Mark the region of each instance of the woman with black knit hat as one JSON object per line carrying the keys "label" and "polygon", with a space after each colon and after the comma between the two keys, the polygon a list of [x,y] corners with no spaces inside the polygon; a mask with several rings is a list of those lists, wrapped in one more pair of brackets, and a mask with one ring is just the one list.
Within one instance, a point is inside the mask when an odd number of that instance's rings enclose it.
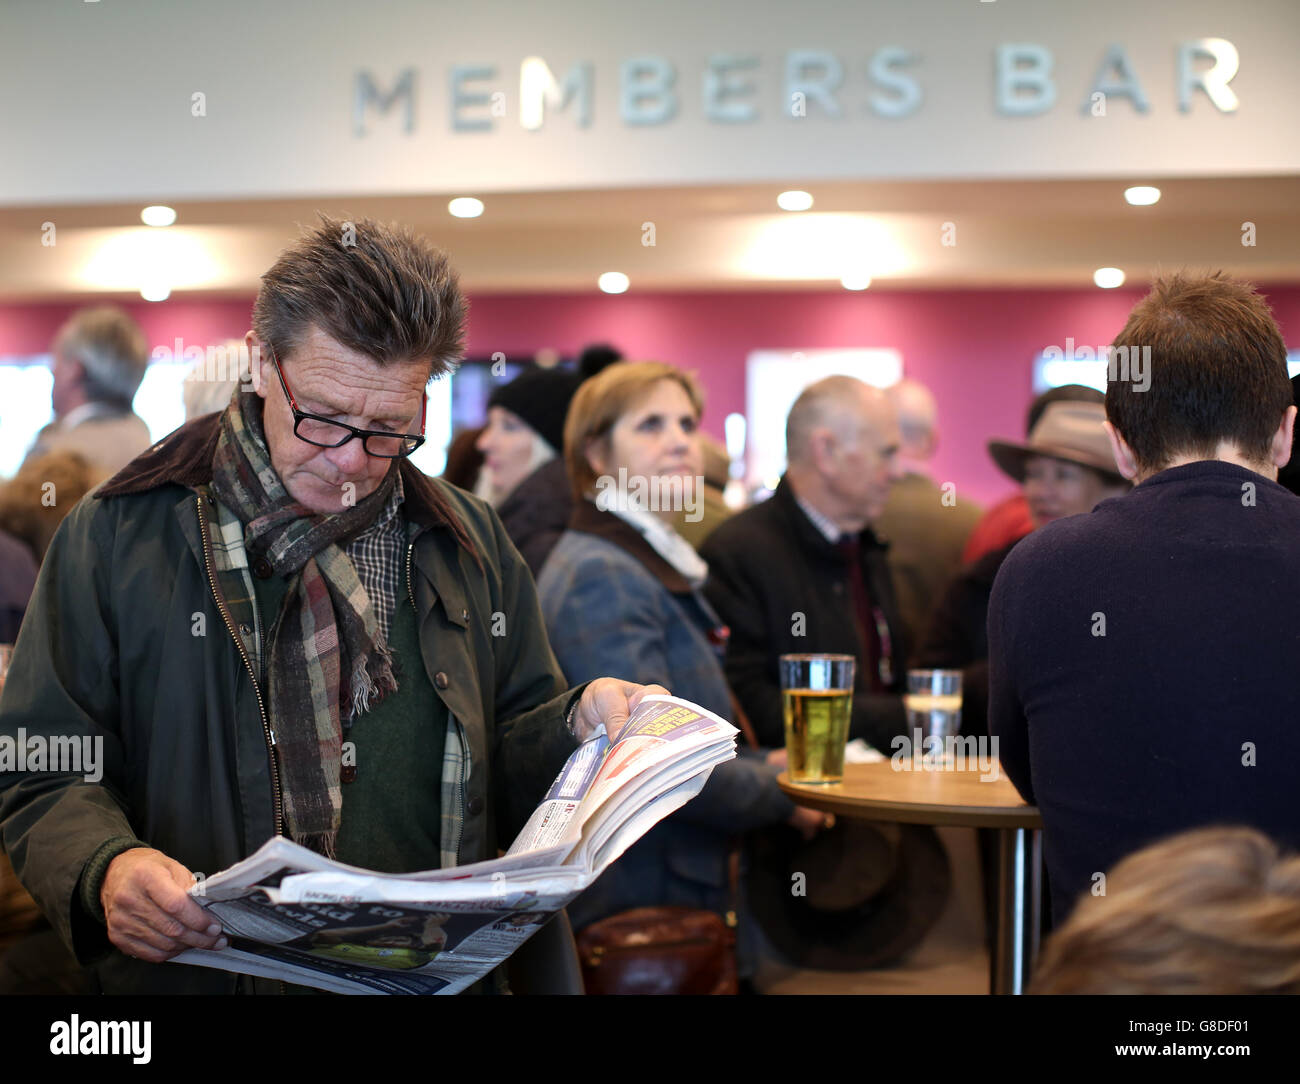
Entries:
{"label": "woman with black knit hat", "polygon": [[513,542],[535,576],[566,527],[572,508],[567,474],[562,456],[565,417],[580,380],[577,375],[566,371],[532,368],[493,392],[489,400],[487,424],[475,445],[486,456],[475,492],[494,505]]}

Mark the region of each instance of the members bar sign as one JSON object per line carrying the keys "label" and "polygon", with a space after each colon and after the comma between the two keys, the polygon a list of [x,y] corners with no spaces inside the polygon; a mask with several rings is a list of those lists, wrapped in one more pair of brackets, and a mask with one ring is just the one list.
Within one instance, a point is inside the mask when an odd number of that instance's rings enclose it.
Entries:
{"label": "members bar sign", "polygon": [[[818,112],[831,119],[867,114],[885,118],[906,118],[924,107],[925,71],[918,54],[899,45],[878,48],[859,66],[847,65],[837,54],[816,49],[784,53],[782,78],[776,88],[760,84],[760,57],[746,54],[714,54],[699,71],[686,75],[667,57],[647,54],[620,62],[617,77],[619,121],[629,128],[670,124],[691,101],[711,124],[746,124],[762,120],[764,98],[773,111],[795,119]],[[1123,99],[1137,114],[1151,111],[1151,95],[1124,45],[1111,45],[1099,59],[1091,84],[1078,88],[1058,87],[1052,50],[1035,42],[996,45],[992,58],[992,109],[1010,118],[1040,115],[1055,109],[1063,96],[1077,94],[1080,112],[1104,113],[1108,102]],[[526,130],[543,130],[549,114],[570,112],[572,124],[582,128],[592,126],[597,76],[593,63],[572,64],[558,79],[544,57],[526,57],[519,64],[517,123]],[[1230,84],[1238,69],[1238,50],[1223,38],[1200,38],[1175,44],[1174,87],[1167,88],[1180,113],[1190,112],[1199,94],[1221,113],[1235,112],[1239,101]],[[507,101],[502,69],[492,64],[468,64],[449,67],[448,126],[455,132],[490,132],[506,121]],[[386,80],[367,69],[355,73],[352,134],[365,137],[379,117],[394,115],[404,133],[414,133],[418,90],[418,69],[407,67]]]}

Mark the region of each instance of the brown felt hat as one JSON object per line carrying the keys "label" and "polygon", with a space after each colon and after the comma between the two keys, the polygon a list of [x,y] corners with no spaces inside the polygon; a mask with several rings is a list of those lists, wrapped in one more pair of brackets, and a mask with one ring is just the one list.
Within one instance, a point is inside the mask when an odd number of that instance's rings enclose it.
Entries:
{"label": "brown felt hat", "polygon": [[1089,467],[1118,482],[1124,481],[1117,467],[1103,423],[1106,419],[1104,403],[1059,401],[1048,404],[1025,443],[995,440],[988,443],[988,451],[999,468],[1018,483],[1024,483],[1026,460],[1032,456],[1046,456]]}

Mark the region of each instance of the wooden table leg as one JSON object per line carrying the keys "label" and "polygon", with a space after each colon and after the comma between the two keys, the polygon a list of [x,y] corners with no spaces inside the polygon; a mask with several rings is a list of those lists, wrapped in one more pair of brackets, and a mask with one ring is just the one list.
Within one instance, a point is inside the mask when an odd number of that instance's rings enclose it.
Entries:
{"label": "wooden table leg", "polygon": [[991,965],[991,990],[993,994],[1022,994],[1037,955],[1041,914],[1041,834],[1037,829],[998,829],[998,921]]}

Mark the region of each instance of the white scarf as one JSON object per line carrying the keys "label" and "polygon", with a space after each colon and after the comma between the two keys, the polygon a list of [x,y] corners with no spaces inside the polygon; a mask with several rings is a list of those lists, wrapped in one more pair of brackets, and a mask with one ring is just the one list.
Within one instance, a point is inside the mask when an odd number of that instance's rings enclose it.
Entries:
{"label": "white scarf", "polygon": [[637,506],[636,502],[624,496],[622,500],[604,501],[597,505],[621,518],[640,533],[658,554],[686,579],[693,589],[699,590],[707,579],[708,565],[688,542],[670,525],[654,513]]}

